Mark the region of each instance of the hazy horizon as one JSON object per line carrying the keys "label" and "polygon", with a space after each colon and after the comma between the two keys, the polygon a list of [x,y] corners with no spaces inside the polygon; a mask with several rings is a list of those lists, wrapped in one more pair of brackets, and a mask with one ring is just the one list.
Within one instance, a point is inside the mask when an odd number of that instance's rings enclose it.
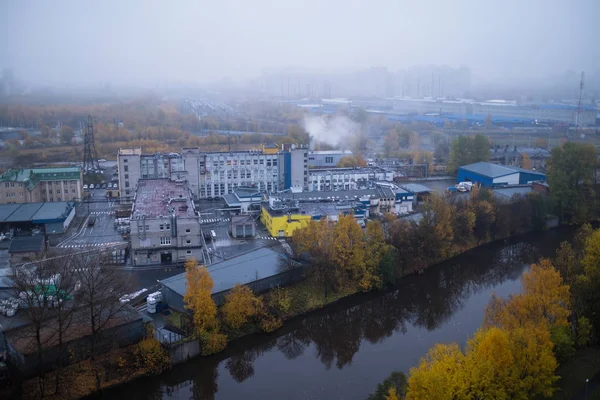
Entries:
{"label": "hazy horizon", "polygon": [[468,66],[477,82],[509,82],[538,81],[543,77],[563,74],[567,70],[597,73],[600,69],[600,56],[595,41],[600,35],[600,27],[595,20],[600,13],[600,2],[596,0],[563,1],[533,0],[525,2],[513,0],[492,3],[467,0],[447,1],[318,1],[314,0],[269,2],[262,0],[250,2],[226,0],[215,2],[181,0],[173,3],[140,0],[91,2],[75,1],[4,1],[0,7],[0,22],[5,30],[0,46],[0,68],[10,68],[19,79],[38,84],[75,84],[104,82],[134,84],[194,83],[203,84],[229,79],[240,81],[260,76],[264,70],[295,67],[322,72],[359,70],[383,65],[391,71],[418,65]]}

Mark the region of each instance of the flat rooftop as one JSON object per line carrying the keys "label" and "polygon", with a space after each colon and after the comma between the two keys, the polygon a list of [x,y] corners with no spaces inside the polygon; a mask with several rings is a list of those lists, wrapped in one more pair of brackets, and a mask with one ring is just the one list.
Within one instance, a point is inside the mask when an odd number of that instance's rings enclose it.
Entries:
{"label": "flat rooftop", "polygon": [[513,174],[517,172],[515,169],[505,166],[490,163],[486,162],[480,162],[471,164],[458,168],[468,171],[476,173],[480,175],[485,176],[491,178],[501,177],[507,175]]}
{"label": "flat rooftop", "polygon": [[273,197],[278,197],[284,199],[289,199],[303,201],[319,201],[323,200],[327,201],[342,200],[349,200],[366,197],[373,198],[395,198],[394,192],[390,188],[378,187],[379,188],[369,189],[343,190],[337,191],[311,191],[296,193],[284,193],[273,195]]}
{"label": "flat rooftop", "polygon": [[46,203],[36,203],[10,204],[0,205],[0,222],[24,222],[43,223],[54,222],[58,220],[65,220],[73,207],[73,203],[65,202],[48,202]]}
{"label": "flat rooftop", "polygon": [[[288,268],[286,263],[282,263],[286,256],[269,248],[263,247],[235,257],[225,261],[211,265],[207,268],[214,282],[214,286],[211,293],[214,294],[231,289],[238,283],[242,285],[247,284],[258,279],[263,279],[283,272]],[[186,280],[185,273],[183,273],[160,281],[160,283],[177,293],[183,296],[186,291]]]}
{"label": "flat rooftop", "polygon": [[142,153],[142,149],[140,148],[120,148],[119,151],[119,155],[141,155]]}
{"label": "flat rooftop", "polygon": [[132,212],[132,218],[136,219],[143,217],[150,218],[165,217],[174,214],[180,218],[191,218],[195,217],[195,209],[187,183],[183,181],[174,181],[166,179],[145,179],[139,180]]}

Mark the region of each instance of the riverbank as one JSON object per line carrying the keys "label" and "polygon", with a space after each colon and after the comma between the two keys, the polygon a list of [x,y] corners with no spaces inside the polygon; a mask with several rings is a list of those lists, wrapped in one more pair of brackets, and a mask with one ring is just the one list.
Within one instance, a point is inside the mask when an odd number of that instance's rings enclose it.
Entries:
{"label": "riverbank", "polygon": [[[282,328],[271,334],[258,333],[258,328],[246,330],[238,336],[232,336],[225,353],[209,357],[199,357],[189,362],[187,357],[181,357],[182,365],[172,372],[177,377],[190,363],[213,366],[228,358],[234,357],[245,348],[269,348],[278,337],[292,335],[296,337],[298,329],[305,330],[308,323],[311,329],[325,329],[328,335],[334,335],[329,339],[312,339],[319,343],[333,341],[347,341],[348,345],[340,344],[340,348],[332,353],[341,358],[334,365],[342,366],[352,359],[352,354],[342,355],[352,349],[357,350],[359,341],[355,336],[355,329],[364,323],[366,339],[375,343],[390,335],[406,323],[401,321],[416,312],[410,320],[421,321],[427,329],[435,329],[455,312],[461,301],[454,299],[469,287],[468,292],[475,290],[467,282],[472,281],[476,286],[481,285],[487,290],[505,279],[518,279],[523,269],[542,255],[528,246],[522,247],[524,242],[552,241],[550,253],[554,254],[555,246],[575,228],[567,227],[539,234],[521,235],[474,247],[426,269],[422,274],[414,273],[406,275],[396,285],[385,290],[365,293],[355,291],[332,293],[325,299],[322,292],[304,281],[285,289],[294,292],[297,298],[310,300],[292,303]],[[145,386],[156,381],[156,377],[135,375],[128,379],[144,383],[127,383],[123,380],[95,395],[106,398],[103,393],[115,393],[131,386]],[[357,323],[356,308],[365,308],[365,304],[372,304],[362,318],[369,322]],[[417,363],[420,354],[406,360],[407,368]],[[386,368],[385,375],[373,377],[373,386],[390,372]],[[467,340],[464,333],[450,338],[454,340]],[[464,321],[461,329],[471,332]],[[319,354],[327,355],[330,350],[319,350]],[[297,344],[304,343],[305,339],[294,339]],[[313,328],[312,320],[322,321],[315,324]],[[335,323],[335,328],[326,326]],[[392,302],[401,302],[394,306]],[[517,261],[522,259],[523,265]]]}

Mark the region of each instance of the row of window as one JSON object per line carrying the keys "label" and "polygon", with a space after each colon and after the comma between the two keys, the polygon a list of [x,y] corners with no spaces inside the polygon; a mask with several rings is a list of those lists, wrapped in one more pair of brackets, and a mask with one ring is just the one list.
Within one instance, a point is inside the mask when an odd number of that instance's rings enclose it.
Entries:
{"label": "row of window", "polygon": [[[261,165],[265,165],[268,167],[275,166],[279,165],[276,158],[271,159],[271,158],[266,159],[262,158],[259,159],[255,158],[254,159],[228,160],[213,161],[211,166],[216,167],[214,168],[227,166],[228,167],[240,165],[240,166]],[[204,161],[200,160],[198,165],[202,168],[205,166]]]}

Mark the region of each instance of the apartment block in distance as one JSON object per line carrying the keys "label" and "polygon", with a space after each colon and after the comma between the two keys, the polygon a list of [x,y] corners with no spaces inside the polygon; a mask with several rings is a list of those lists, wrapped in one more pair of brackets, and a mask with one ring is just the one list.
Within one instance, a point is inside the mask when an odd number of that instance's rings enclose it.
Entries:
{"label": "apartment block in distance", "polygon": [[83,191],[83,177],[81,167],[63,167],[61,168],[39,168],[11,169],[0,175],[0,204],[79,201],[82,197]]}
{"label": "apartment block in distance", "polygon": [[148,265],[182,263],[192,257],[200,261],[203,260],[202,248],[203,242],[200,220],[197,215],[187,182],[183,180],[172,180],[167,177],[157,179],[140,179],[137,185],[130,223],[131,233],[131,251],[133,265]]}

